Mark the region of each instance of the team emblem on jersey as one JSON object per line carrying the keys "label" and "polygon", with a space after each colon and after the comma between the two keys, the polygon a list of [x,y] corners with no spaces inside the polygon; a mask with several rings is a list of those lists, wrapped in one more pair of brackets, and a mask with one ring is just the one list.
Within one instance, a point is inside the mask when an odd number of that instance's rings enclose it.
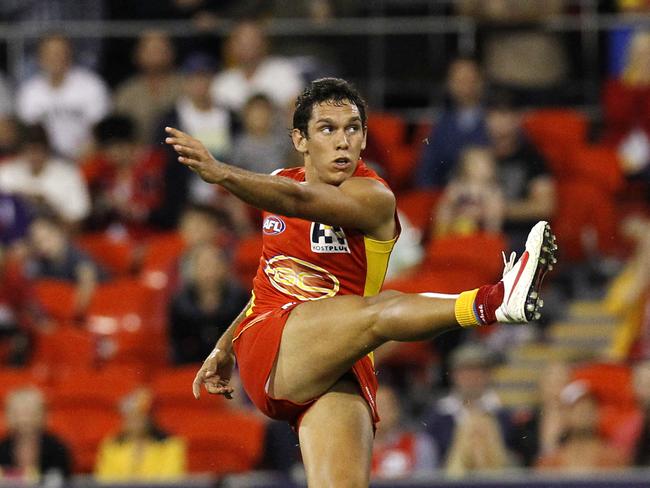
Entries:
{"label": "team emblem on jersey", "polygon": [[350,253],[349,247],[343,228],[312,222],[310,232],[311,252],[322,253]]}
{"label": "team emblem on jersey", "polygon": [[273,287],[282,292],[303,301],[316,300],[334,296],[338,293],[340,286],[339,280],[331,273],[325,269],[309,262],[291,256],[279,255],[267,260],[264,271]]}
{"label": "team emblem on jersey", "polygon": [[266,235],[277,235],[282,233],[286,229],[286,225],[284,221],[280,217],[272,215],[266,217],[263,223],[263,233]]}

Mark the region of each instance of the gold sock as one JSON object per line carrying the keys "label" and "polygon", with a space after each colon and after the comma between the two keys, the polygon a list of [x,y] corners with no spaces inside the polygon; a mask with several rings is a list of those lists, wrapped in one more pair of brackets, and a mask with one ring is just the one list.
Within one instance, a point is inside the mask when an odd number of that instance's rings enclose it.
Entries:
{"label": "gold sock", "polygon": [[479,288],[468,291],[462,292],[455,301],[455,316],[458,323],[463,327],[469,327],[481,325],[474,312],[474,302]]}

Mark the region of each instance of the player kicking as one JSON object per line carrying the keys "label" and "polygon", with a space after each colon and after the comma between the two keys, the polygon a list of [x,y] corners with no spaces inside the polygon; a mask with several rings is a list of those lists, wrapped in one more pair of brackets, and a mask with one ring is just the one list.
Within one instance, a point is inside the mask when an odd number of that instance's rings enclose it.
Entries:
{"label": "player kicking", "polygon": [[304,168],[285,169],[270,175],[252,173],[215,160],[199,141],[176,129],[168,128],[166,141],[179,155],[179,160],[207,182],[220,185],[244,201],[264,210],[262,258],[254,281],[251,301],[221,338],[197,374],[192,390],[198,398],[202,383],[208,392],[231,396],[229,383],[236,356],[244,389],[258,408],[271,418],[287,420],[297,429],[309,487],[368,487],[374,423],[378,421],[375,399],[377,386],[371,352],[387,341],[420,341],[455,327],[474,327],[498,322],[521,323],[539,318],[541,280],[555,261],[555,240],[546,221],[535,224],[528,237],[525,251],[517,262],[511,256],[500,282],[456,295],[406,294],[394,291],[380,292],[391,251],[400,231],[394,195],[383,180],[359,159],[366,144],[366,105],[358,93],[344,80],[329,78],[315,81],[297,98],[291,135],[294,147],[304,157]]}

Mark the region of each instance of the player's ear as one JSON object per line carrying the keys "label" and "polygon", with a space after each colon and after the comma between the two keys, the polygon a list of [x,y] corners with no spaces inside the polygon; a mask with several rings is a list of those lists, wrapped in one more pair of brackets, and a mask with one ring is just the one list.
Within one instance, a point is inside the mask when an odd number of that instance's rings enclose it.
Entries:
{"label": "player's ear", "polygon": [[361,148],[362,151],[365,150],[367,142],[367,127],[364,127],[363,130],[363,138]]}
{"label": "player's ear", "polygon": [[307,138],[305,134],[301,130],[294,128],[291,132],[291,136],[295,149],[299,152],[303,154],[307,152]]}

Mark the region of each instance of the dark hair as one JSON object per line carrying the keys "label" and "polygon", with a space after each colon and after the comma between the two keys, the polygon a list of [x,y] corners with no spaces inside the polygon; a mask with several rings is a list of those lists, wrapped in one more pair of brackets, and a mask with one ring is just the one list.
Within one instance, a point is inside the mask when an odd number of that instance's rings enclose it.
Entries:
{"label": "dark hair", "polygon": [[259,102],[264,103],[274,108],[274,104],[268,95],[263,93],[259,92],[250,96],[246,101],[244,105],[244,109],[246,109],[255,103]]}
{"label": "dark hair", "polygon": [[34,124],[32,125],[28,125],[21,127],[21,135],[20,140],[22,146],[29,144],[36,144],[44,147],[48,149],[50,148],[50,143],[48,134],[43,125],[39,124]]}
{"label": "dark hair", "polygon": [[97,143],[102,146],[115,142],[131,142],[135,140],[135,125],[132,119],[127,116],[114,114],[116,115],[110,115],[103,119],[94,127],[93,132],[94,137]]}
{"label": "dark hair", "polygon": [[297,98],[295,104],[295,109],[293,117],[293,128],[299,130],[307,137],[307,133],[308,123],[312,115],[314,105],[326,102],[335,105],[340,106],[346,103],[350,103],[355,105],[359,111],[362,124],[365,131],[367,119],[367,106],[365,101],[361,96],[355,87],[345,80],[337,78],[321,78],[311,82]]}
{"label": "dark hair", "polygon": [[197,214],[202,216],[209,220],[218,226],[227,226],[229,223],[229,219],[226,213],[220,209],[214,207],[210,205],[198,203],[190,203],[183,210],[181,217],[182,218],[190,214]]}

